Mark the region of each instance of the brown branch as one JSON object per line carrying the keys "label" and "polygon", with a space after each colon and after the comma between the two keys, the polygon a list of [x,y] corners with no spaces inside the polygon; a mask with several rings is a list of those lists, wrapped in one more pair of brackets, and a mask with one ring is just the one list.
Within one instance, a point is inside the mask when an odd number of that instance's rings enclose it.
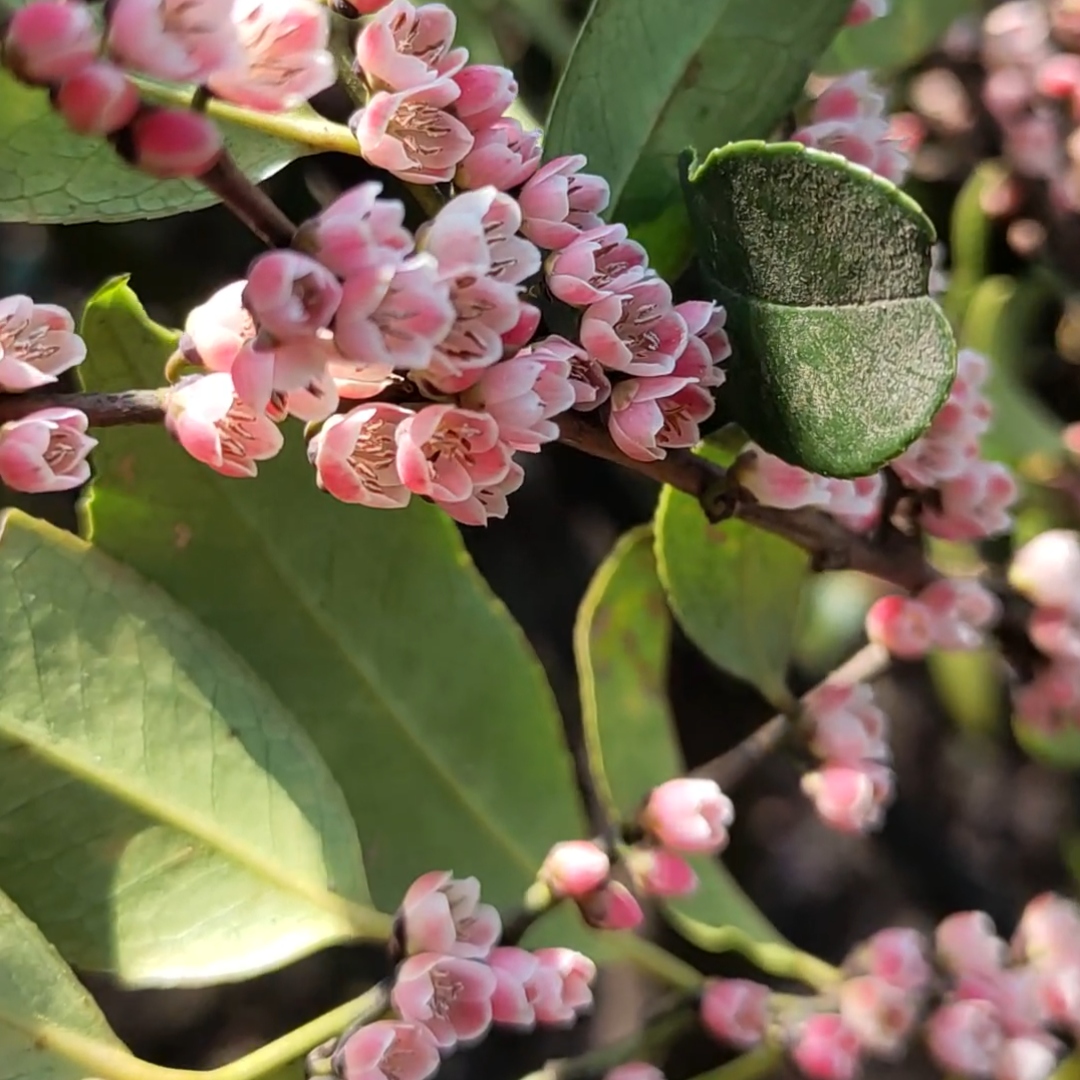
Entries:
{"label": "brown branch", "polygon": [[163,422],[170,387],[165,388],[132,390],[109,393],[89,393],[83,392],[54,394],[41,392],[13,395],[0,395],[0,423],[23,418],[41,409],[61,407],[77,409],[86,414],[92,427],[104,427],[140,424],[155,424]]}
{"label": "brown branch", "polygon": [[272,247],[284,248],[290,245],[297,230],[293,223],[261,189],[248,178],[227,153],[223,153],[215,164],[197,180],[216,195],[227,208],[262,241]]}

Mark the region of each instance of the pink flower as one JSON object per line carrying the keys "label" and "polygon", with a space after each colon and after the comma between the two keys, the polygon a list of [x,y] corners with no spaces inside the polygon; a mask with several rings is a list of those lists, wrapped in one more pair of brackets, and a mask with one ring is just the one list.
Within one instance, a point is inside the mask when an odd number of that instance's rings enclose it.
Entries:
{"label": "pink flower", "polygon": [[626,931],[638,928],[644,920],[644,914],[639,903],[630,891],[620,882],[610,881],[601,888],[585,896],[578,899],[578,907],[587,924],[598,929],[617,931]]}
{"label": "pink flower", "polygon": [[857,26],[869,21],[882,17],[889,12],[889,0],[854,0],[845,20],[845,26]]}
{"label": "pink flower", "polygon": [[567,304],[585,307],[618,293],[646,277],[648,258],[645,249],[635,241],[629,239],[626,227],[618,223],[583,232],[567,246],[551,254],[545,264],[548,287],[553,295]]}
{"label": "pink flower", "polygon": [[646,1062],[635,1061],[624,1063],[609,1070],[604,1076],[603,1080],[665,1080],[664,1073],[654,1065]]}
{"label": "pink flower", "polygon": [[940,485],[939,489],[941,509],[923,508],[922,523],[930,535],[949,540],[975,540],[1005,532],[1011,528],[1012,518],[1009,509],[1019,494],[1016,483],[1009,469],[1001,463],[978,460],[971,463],[961,475]]}
{"label": "pink flower", "polygon": [[327,374],[330,376],[340,398],[346,400],[366,400],[379,395],[396,381],[392,368],[384,365],[347,360],[339,355],[331,357],[327,364]]}
{"label": "pink flower", "polygon": [[606,368],[637,376],[654,376],[671,374],[677,357],[684,351],[688,336],[685,320],[672,308],[670,287],[660,279],[652,277],[627,287],[618,295],[608,297],[593,304],[585,310],[580,327],[580,338],[583,348]]}
{"label": "pink flower", "polygon": [[391,996],[392,1004],[404,1021],[425,1025],[441,1050],[453,1049],[458,1043],[473,1042],[485,1034],[492,1021],[492,999],[497,981],[491,969],[480,961],[429,953],[421,953],[407,958],[399,967]]}
{"label": "pink flower", "polygon": [[692,853],[714,854],[726,847],[728,840],[727,830],[734,820],[734,809],[731,801],[714,781],[694,778],[680,778],[663,783],[651,791],[642,819],[643,827],[664,845],[677,851]]}
{"label": "pink flower", "polygon": [[507,475],[499,482],[474,489],[473,493],[465,500],[450,502],[435,500],[436,504],[453,519],[459,523],[471,526],[484,526],[492,519],[505,518],[508,512],[507,496],[518,490],[524,481],[524,471],[520,465],[511,460]]}
{"label": "pink flower", "polygon": [[519,196],[523,216],[522,233],[541,248],[557,250],[567,246],[584,230],[598,228],[604,224],[599,215],[607,206],[610,198],[610,187],[602,177],[579,172],[588,160],[582,154],[555,158],[541,167],[525,184]]}
{"label": "pink flower", "polygon": [[349,121],[362,153],[370,164],[386,170],[406,182],[429,184],[448,182],[473,145],[473,137],[464,124],[446,111],[461,92],[450,78],[439,78],[432,82],[394,93],[380,91],[373,95],[366,106]]}
{"label": "pink flower", "polygon": [[426,1027],[414,1023],[382,1020],[364,1025],[353,1032],[335,1054],[334,1059],[337,1073],[345,1080],[425,1080],[437,1071],[440,1063],[439,1049]]}
{"label": "pink flower", "polygon": [[376,181],[368,181],[352,188],[340,196],[314,219],[301,228],[309,250],[327,267],[342,279],[375,269],[391,270],[397,268],[412,251],[414,243],[411,233],[403,227],[405,208],[399,200],[378,198],[383,186]]}
{"label": "pink flower", "polygon": [[994,975],[1001,970],[1006,959],[1007,949],[1006,943],[997,936],[993,922],[985,912],[970,911],[955,914],[946,918],[938,926],[935,933],[935,946],[938,958],[954,974]]}
{"label": "pink flower", "polygon": [[77,74],[95,60],[100,46],[100,36],[89,7],[85,3],[56,0],[33,0],[11,13],[2,41],[5,64],[20,78],[31,83],[54,83]]}
{"label": "pink flower", "polygon": [[288,399],[288,412],[306,421],[324,420],[334,412],[339,402],[336,387],[327,370],[328,359],[336,355],[328,333],[271,346],[260,338],[243,343],[229,372],[236,394],[259,414],[268,410],[273,394],[285,394]]}
{"label": "pink flower", "polygon": [[903,1051],[916,1024],[918,1000],[908,993],[875,976],[865,975],[846,980],[839,989],[840,1012],[844,1023],[856,1036],[863,1049],[881,1058],[896,1059]]}
{"label": "pink flower", "polygon": [[204,115],[187,110],[153,108],[138,113],[128,129],[131,136],[131,162],[139,169],[159,179],[199,178],[218,162],[224,146],[220,133],[212,121]]}
{"label": "pink flower", "polygon": [[233,0],[117,0],[109,11],[107,44],[111,55],[123,65],[153,77],[171,81],[200,82],[236,63],[241,54],[237,32],[231,18]]}
{"label": "pink flower", "polygon": [[41,387],[56,381],[58,375],[81,363],[86,355],[85,343],[75,330],[74,320],[64,308],[55,305],[37,304],[27,295],[13,295],[0,300],[0,392],[17,393]]}
{"label": "pink flower", "polygon": [[624,861],[638,889],[646,895],[661,897],[677,897],[691,895],[696,891],[699,883],[697,875],[691,866],[680,856],[666,849],[636,845],[624,855]]}
{"label": "pink flower", "polygon": [[[663,439],[669,416],[679,421],[679,394],[696,390],[708,397],[707,393],[694,386],[687,378],[671,376],[658,376],[650,378],[635,378],[622,380],[614,385],[611,392],[611,409],[608,421],[608,428],[614,442],[627,456],[640,461],[659,460],[665,456],[664,442],[685,442],[677,436],[686,433],[685,426],[673,425],[674,437],[670,440]],[[704,412],[705,402],[699,401],[695,412]],[[694,409],[694,399],[689,399],[688,404]],[[692,414],[688,408],[687,417]]]}
{"label": "pink flower", "polygon": [[480,902],[480,886],[476,878],[457,879],[446,871],[434,871],[423,875],[414,882],[406,893],[401,906],[406,952],[411,953],[429,952],[455,956],[465,959],[482,959],[488,955],[501,934],[501,920],[495,907]]}
{"label": "pink flower", "polygon": [[768,1021],[769,987],[755,982],[741,979],[708,979],[701,1000],[701,1019],[707,1031],[720,1042],[740,1050],[749,1049],[763,1041]]}
{"label": "pink flower", "polygon": [[553,335],[545,339],[548,349],[555,348],[570,361],[570,382],[575,394],[574,409],[581,411],[591,411],[597,408],[610,398],[612,388],[610,380],[601,365],[577,346],[563,338]]}
{"label": "pink flower", "polygon": [[329,50],[329,13],[325,7],[307,0],[234,0],[231,16],[241,48],[234,62],[210,75],[208,85],[217,96],[240,105],[259,110],[278,111],[295,108],[334,83],[336,76],[333,58]]}
{"label": "pink flower", "polygon": [[450,503],[460,502],[470,497],[476,489],[496,485],[510,470],[510,452],[500,438],[497,424],[491,416],[450,405],[431,405],[422,409],[397,427],[397,467],[403,481],[414,493]]}
{"label": "pink flower", "polygon": [[814,123],[841,120],[852,121],[869,118],[880,118],[885,114],[886,96],[873,84],[869,71],[859,70],[843,77],[832,80],[818,96],[813,104],[811,118]]}
{"label": "pink flower", "polygon": [[[1009,570],[1009,583],[1035,605],[1050,608],[1061,607],[1076,615],[1080,615],[1080,536],[1074,532],[1062,529],[1052,529],[1037,535],[1013,555]],[[0,366],[0,381],[2,381],[2,366]]]}
{"label": "pink flower", "polygon": [[87,65],[63,80],[56,91],[54,104],[70,128],[79,134],[90,135],[110,135],[130,122],[139,108],[139,95],[134,85],[121,69],[106,61],[98,61]]}
{"label": "pink flower", "polygon": [[934,620],[933,632],[934,644],[941,649],[971,649],[979,647],[985,639],[984,631],[997,622],[1001,614],[1001,603],[997,596],[975,579],[951,579],[945,578],[932,583],[919,593],[918,602],[929,610]]}
{"label": "pink flower", "polygon": [[1043,893],[1031,900],[1025,908],[1013,939],[1014,952],[1038,968],[1051,967],[1061,961],[1080,961],[1080,906],[1074,901],[1053,893]]}
{"label": "pink flower", "polygon": [[234,477],[253,477],[257,475],[256,463],[273,457],[281,450],[284,440],[278,427],[263,413],[258,412],[238,398],[229,374],[216,373],[204,376],[192,376],[176,384],[170,393],[166,422],[169,431],[192,457],[225,476]]}
{"label": "pink flower", "polygon": [[501,439],[515,450],[538,452],[541,446],[558,438],[559,430],[551,418],[571,408],[576,397],[569,380],[571,364],[555,350],[546,350],[541,342],[486,370],[477,384],[463,395],[462,405],[491,415],[498,425]]}
{"label": "pink flower", "polygon": [[521,302],[518,307],[518,319],[514,326],[507,332],[502,335],[505,349],[511,352],[526,345],[534,338],[539,327],[541,318],[539,309],[533,305]]}
{"label": "pink flower", "polygon": [[580,898],[600,888],[607,882],[610,872],[610,861],[607,853],[592,841],[577,840],[557,843],[549,851],[537,876],[557,896]]}
{"label": "pink flower", "polygon": [[452,47],[456,29],[456,15],[442,3],[427,3],[418,8],[407,0],[393,0],[361,29],[356,45],[356,63],[359,70],[373,87],[392,91],[403,91],[433,82],[439,77],[456,75],[465,64],[468,54],[466,49]]}
{"label": "pink flower", "polygon": [[994,1080],[1048,1080],[1057,1067],[1058,1055],[1050,1040],[1031,1037],[1020,1037],[1007,1040],[998,1055],[994,1069]]}
{"label": "pink flower", "polygon": [[452,76],[460,91],[460,95],[453,105],[454,114],[473,132],[478,132],[494,124],[505,112],[517,97],[518,86],[512,72],[505,67],[479,64],[468,65]]}
{"label": "pink flower", "polygon": [[936,618],[928,608],[917,600],[902,596],[892,595],[877,599],[866,615],[866,631],[870,640],[885,647],[893,655],[901,659],[912,660],[924,657],[933,645]]}
{"label": "pink flower", "polygon": [[825,1013],[811,1016],[801,1026],[791,1053],[794,1063],[800,1072],[810,1080],[854,1080],[859,1068],[859,1038],[838,1015]]}
{"label": "pink flower", "polygon": [[249,265],[247,282],[242,298],[244,305],[252,314],[257,325],[282,340],[308,337],[329,326],[341,302],[343,288],[332,272],[309,256],[290,250],[274,250],[259,256]]}
{"label": "pink flower", "polygon": [[518,120],[506,117],[494,121],[491,125],[474,130],[474,145],[458,167],[454,183],[460,188],[473,189],[491,185],[503,192],[521,184],[537,171],[541,157],[540,131],[525,131]]}
{"label": "pink flower", "polygon": [[90,467],[86,458],[98,441],[85,434],[89,420],[80,410],[64,408],[46,408],[0,426],[0,481],[13,490],[30,493],[39,493],[71,490],[84,484],[90,479]]}
{"label": "pink flower", "polygon": [[921,995],[929,985],[933,972],[926,956],[926,943],[922,934],[915,930],[901,927],[895,927],[880,931],[867,940],[855,953],[855,968],[878,978],[898,989],[917,996]]}
{"label": "pink flower", "polygon": [[540,965],[536,978],[556,978],[557,992],[547,993],[535,1000],[536,1018],[541,1024],[571,1024],[577,1015],[591,1008],[593,1000],[591,987],[596,975],[596,966],[589,958],[574,950],[556,947],[536,950],[534,954]]}
{"label": "pink flower", "polygon": [[367,406],[358,406],[347,413],[331,416],[308,444],[308,455],[316,470],[318,486],[343,502],[388,509],[404,507],[412,495],[401,482],[395,467],[396,445],[394,434],[397,426],[412,413],[408,410],[382,402]]}
{"label": "pink flower", "polygon": [[873,691],[867,683],[852,686],[824,685],[809,693],[804,701],[803,717],[810,733],[810,750],[820,759],[834,763],[855,764],[865,760],[888,761],[891,754],[886,739],[888,724],[887,717],[874,702]]}
{"label": "pink flower", "polygon": [[790,464],[752,445],[739,459],[735,467],[739,485],[751,494],[763,505],[786,509],[796,509],[809,506],[824,506],[828,500],[827,482],[825,478]]}
{"label": "pink flower", "polygon": [[689,337],[687,345],[704,346],[709,358],[711,370],[699,377],[702,385],[708,387],[716,387],[723,384],[725,375],[718,365],[730,357],[733,350],[725,328],[727,316],[726,309],[712,301],[686,301],[675,306],[675,311],[686,321]]}
{"label": "pink flower", "polygon": [[992,1076],[996,1060],[1004,1044],[1004,1039],[995,1008],[984,1000],[961,1000],[942,1005],[931,1016],[925,1026],[926,1040],[930,1053],[938,1065],[950,1072],[981,1080]]}
{"label": "pink flower", "polygon": [[186,320],[181,348],[187,354],[194,353],[192,359],[213,371],[229,372],[244,343],[256,336],[256,328],[250,313],[243,305],[242,298],[247,281],[241,280],[229,284],[220,289],[201,305],[191,310]]}
{"label": "pink flower", "polygon": [[812,801],[819,816],[830,827],[845,833],[863,833],[880,827],[886,809],[892,799],[894,780],[891,770],[886,766],[871,762],[863,762],[853,765],[839,764],[827,765],[803,776],[801,784],[803,791]]}
{"label": "pink flower", "polygon": [[335,343],[345,358],[377,363],[392,368],[424,368],[430,362],[433,350],[453,326],[456,313],[451,302],[449,284],[439,277],[435,262],[430,256],[420,255],[409,258],[389,274],[383,269],[360,272],[345,281],[340,308],[334,326]]}

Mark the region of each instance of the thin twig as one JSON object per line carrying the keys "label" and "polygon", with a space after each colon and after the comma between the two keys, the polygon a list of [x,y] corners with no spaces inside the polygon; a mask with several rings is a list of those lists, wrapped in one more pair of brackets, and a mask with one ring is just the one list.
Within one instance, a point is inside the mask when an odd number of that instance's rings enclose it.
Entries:
{"label": "thin twig", "polygon": [[222,154],[217,163],[197,179],[217,196],[226,207],[262,241],[272,247],[289,247],[296,232],[296,226],[258,186],[251,181],[227,154]]}
{"label": "thin twig", "polygon": [[163,423],[170,387],[156,389],[136,389],[110,393],[75,393],[53,394],[41,392],[13,395],[0,395],[0,423],[20,419],[42,409],[59,407],[77,409],[85,413],[92,427],[106,427],[124,425]]}

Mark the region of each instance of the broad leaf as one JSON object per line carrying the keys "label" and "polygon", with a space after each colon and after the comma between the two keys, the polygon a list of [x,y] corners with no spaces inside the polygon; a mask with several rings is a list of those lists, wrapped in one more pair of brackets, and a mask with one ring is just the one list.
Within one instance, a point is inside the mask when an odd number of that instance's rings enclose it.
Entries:
{"label": "broad leaf", "polygon": [[[346,506],[317,491],[298,428],[289,432],[289,446],[251,482],[224,479],[188,458],[160,429],[113,430],[101,444],[92,508],[94,541],[184,601],[246,659],[310,733],[344,790],[363,842],[368,878],[379,906],[392,910],[415,875],[440,867],[478,876],[490,900],[506,906],[519,901],[551,843],[581,834],[584,827],[552,693],[523,636],[471,565],[454,525],[440,510],[418,501],[406,510],[388,511]],[[126,284],[115,282],[98,291],[83,320],[89,352],[85,378],[94,390],[155,383],[172,342],[151,325]]]}
{"label": "broad leaf", "polygon": [[[118,1072],[131,1077],[138,1064],[111,1029],[89,993],[37,927],[19,909],[9,897],[0,892],[0,1080],[81,1080],[90,1075],[107,1078]],[[73,893],[79,887],[72,882]]]}
{"label": "broad leaf", "polygon": [[820,73],[834,75],[860,69],[867,69],[888,73],[915,63],[935,47],[952,24],[962,16],[978,9],[978,0],[892,0],[891,8],[886,15],[858,26],[845,28],[837,37],[832,46],[815,66]]}
{"label": "broad leaf", "polygon": [[838,156],[787,144],[748,142],[713,151],[703,163],[689,168],[685,188],[701,260],[716,299],[726,305],[735,354],[728,363],[728,412],[766,450],[814,472],[842,478],[870,474],[900,453],[926,429],[948,393],[955,371],[955,347],[947,319],[927,293],[934,228],[916,204],[888,182]]}
{"label": "broad leaf", "polygon": [[[612,219],[626,223],[649,246],[654,265],[664,274],[672,274],[693,247],[689,222],[680,207],[678,157],[686,148],[720,146],[739,139],[767,137],[798,98],[810,69],[840,26],[851,3],[844,0],[595,0],[557,91],[546,130],[545,155],[587,153],[590,170],[604,176],[612,186]],[[649,227],[664,218],[664,229]]]}
{"label": "broad leaf", "polygon": [[361,931],[386,928],[386,920],[361,906],[367,899],[359,845],[343,797],[313,747],[261,682],[221,643],[160,592],[71,535],[11,510],[0,544],[0,873],[13,896],[71,962],[144,984],[207,983],[267,970]]}
{"label": "broad leaf", "polygon": [[[631,817],[653,786],[685,773],[686,767],[675,737],[666,686],[671,623],[656,569],[649,526],[628,532],[598,570],[581,604],[575,630],[575,650],[582,692],[582,706],[590,769],[613,821]],[[701,883],[696,895],[671,903],[673,909],[708,924],[729,926],[761,941],[780,940],[776,932],[717,860],[705,858],[693,859]]]}
{"label": "broad leaf", "polygon": [[[113,222],[160,217],[213,205],[215,197],[198,183],[184,181],[160,181],[125,164],[106,139],[74,135],[52,109],[46,91],[21,85],[0,69],[0,221],[47,223]],[[265,180],[304,152],[301,146],[252,132],[235,125],[220,123],[227,147],[238,165],[255,181]]]}
{"label": "broad leaf", "polygon": [[794,640],[802,588],[809,574],[809,554],[787,541],[735,519],[716,524],[709,523],[695,498],[666,486],[662,491],[655,518],[655,547],[659,574],[673,612],[688,636],[718,666],[755,686],[776,708],[785,709],[791,700],[785,678]]}

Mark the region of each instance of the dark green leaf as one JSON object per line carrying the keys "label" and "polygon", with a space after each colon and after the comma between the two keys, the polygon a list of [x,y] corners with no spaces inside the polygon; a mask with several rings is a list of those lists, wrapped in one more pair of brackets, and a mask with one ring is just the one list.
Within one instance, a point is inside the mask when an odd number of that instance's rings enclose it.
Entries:
{"label": "dark green leaf", "polygon": [[13,897],[73,963],[144,984],[208,983],[264,971],[363,931],[386,930],[388,920],[369,912],[359,844],[344,798],[308,739],[250,670],[162,593],[68,534],[12,510],[4,522],[0,559],[0,838],[0,871]]}
{"label": "dark green leaf", "polygon": [[661,495],[655,519],[656,558],[660,576],[673,612],[686,633],[714,663],[753,685],[780,710],[791,704],[785,677],[793,643],[802,588],[809,572],[809,555],[792,543],[736,520],[710,525],[695,498],[666,486]]}
{"label": "dark green leaf", "polygon": [[557,91],[545,133],[546,156],[587,153],[590,170],[604,176],[612,186],[612,219],[626,223],[637,235],[662,241],[649,247],[655,267],[666,276],[674,273],[692,244],[689,222],[680,207],[677,158],[686,148],[720,146],[739,139],[767,137],[798,98],[809,71],[842,22],[850,3],[840,0],[595,0]]}
{"label": "dark green leaf", "polygon": [[[45,90],[23,86],[0,69],[0,221],[71,224],[92,221],[113,222],[160,217],[213,205],[216,199],[205,187],[190,181],[160,181],[125,164],[106,139],[73,134],[51,107]],[[237,164],[255,181],[265,180],[304,152],[303,147],[222,122],[226,144]]]}
{"label": "dark green leaf", "polygon": [[[344,791],[364,845],[368,879],[377,902],[390,911],[414,876],[438,867],[479,876],[489,899],[504,906],[519,902],[550,844],[582,834],[584,827],[553,697],[536,659],[517,627],[472,567],[455,527],[440,510],[418,501],[406,510],[388,511],[346,506],[317,491],[298,428],[280,458],[261,466],[257,481],[226,480],[188,458],[161,430],[125,428],[102,439],[92,508],[94,541],[178,597],[240,653],[308,730]],[[123,282],[106,285],[93,299],[83,321],[89,352],[85,379],[94,390],[153,384],[170,349]]]}
{"label": "dark green leaf", "polygon": [[727,306],[734,350],[726,388],[731,416],[766,450],[816,473],[844,477],[868,475],[899,454],[925,430],[945,398],[955,374],[955,347],[948,323],[937,304],[926,295],[934,229],[917,205],[887,182],[840,157],[795,145],[748,142],[713,151],[702,165],[689,168],[685,188],[701,260],[716,298]]}
{"label": "dark green leaf", "polygon": [[[643,527],[626,534],[597,572],[583,600],[575,628],[575,649],[582,691],[582,705],[590,767],[612,820],[631,819],[652,787],[687,771],[675,737],[666,688],[671,625],[652,550],[651,528]],[[779,940],[777,933],[716,859],[693,859],[701,884],[696,895],[672,903],[673,909],[708,924],[722,924],[762,941]]]}

